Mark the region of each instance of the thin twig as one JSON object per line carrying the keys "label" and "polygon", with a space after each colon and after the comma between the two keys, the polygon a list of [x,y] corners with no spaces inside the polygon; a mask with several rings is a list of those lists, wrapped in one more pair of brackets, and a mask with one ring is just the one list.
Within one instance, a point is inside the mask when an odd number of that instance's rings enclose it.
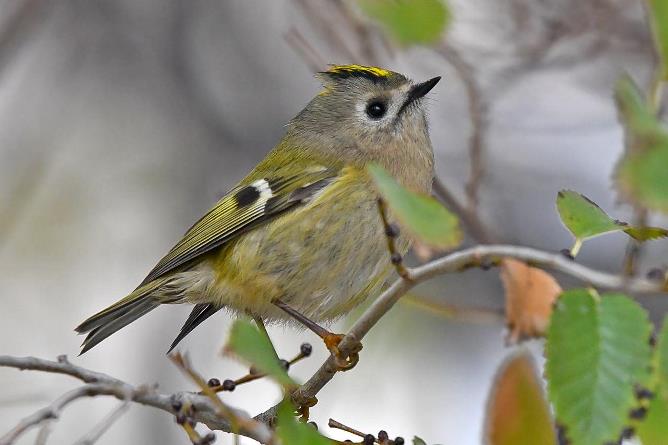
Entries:
{"label": "thin twig", "polygon": [[489,123],[488,114],[488,106],[483,97],[481,89],[475,76],[474,69],[460,54],[457,50],[446,42],[436,50],[453,66],[464,85],[467,94],[469,113],[472,128],[469,143],[470,173],[465,189],[468,200],[466,210],[471,216],[478,220],[479,189],[484,175],[484,156],[485,140]]}
{"label": "thin twig", "polygon": [[[627,244],[625,258],[624,256],[623,270],[623,274],[628,277],[635,276],[641,257],[643,250],[643,243],[637,240],[630,238]],[[647,210],[638,205],[634,205],[634,215],[633,224],[637,227],[643,227],[647,226],[647,222],[648,214]]]}
{"label": "thin twig", "polygon": [[475,239],[478,243],[487,244],[493,243],[494,239],[489,230],[480,219],[476,213],[471,213],[469,209],[462,205],[439,178],[435,177],[433,183],[433,194],[442,201],[448,208],[459,216],[471,237]]}
{"label": "thin twig", "polygon": [[457,321],[484,324],[504,324],[506,319],[504,308],[498,308],[463,307],[453,304],[449,304],[438,302],[425,301],[425,298],[418,298],[411,295],[406,295],[401,299],[401,303],[407,306],[416,308],[433,314],[445,318]]}
{"label": "thin twig", "polygon": [[[205,424],[209,429],[233,433],[230,421],[220,415],[219,410],[207,396],[189,392],[179,392],[172,394],[162,394],[151,388],[133,386],[120,380],[102,373],[95,372],[72,364],[63,357],[57,362],[31,357],[0,356],[0,367],[9,367],[24,370],[34,370],[69,375],[85,382],[96,384],[94,391],[90,391],[89,396],[106,395],[115,397],[120,400],[125,400],[128,393],[133,402],[159,409],[172,415],[176,414],[173,407],[174,403],[189,404],[195,408],[192,417],[196,422]],[[253,427],[248,429],[241,428],[240,434],[256,440],[261,443],[271,443],[273,434],[267,425],[257,422],[253,422]],[[248,414],[241,410],[228,407],[234,414],[235,418],[251,420]],[[11,432],[0,438],[0,445],[8,445],[12,443]]]}
{"label": "thin twig", "polygon": [[0,438],[0,445],[12,445],[19,437],[30,429],[39,425],[46,426],[40,433],[40,441],[45,441],[48,434],[48,424],[53,420],[58,419],[64,408],[77,399],[110,392],[111,391],[117,391],[122,396],[126,395],[122,392],[122,388],[110,388],[108,384],[102,383],[89,383],[63,394],[48,406],[39,410],[23,419],[10,431]]}
{"label": "thin twig", "polygon": [[300,8],[303,14],[308,18],[310,22],[322,35],[324,40],[331,48],[340,53],[344,59],[353,62],[358,62],[358,58],[354,51],[350,49],[348,44],[342,35],[341,28],[342,24],[340,20],[333,20],[332,10],[329,6],[325,7],[316,5],[312,0],[293,0]]}
{"label": "thin twig", "polygon": [[403,258],[396,245],[396,239],[399,235],[399,227],[389,221],[387,211],[387,206],[385,202],[382,198],[378,198],[377,203],[385,232],[389,254],[392,264],[393,264],[398,275],[405,280],[410,281],[411,279],[410,272],[403,262]]}
{"label": "thin twig", "polygon": [[352,434],[362,438],[366,437],[366,434],[360,431],[355,429],[335,420],[330,418],[328,422],[328,426],[331,428],[338,429]]}
{"label": "thin twig", "polygon": [[170,356],[172,362],[195,382],[202,392],[213,404],[216,408],[216,414],[228,420],[230,424],[230,433],[239,434],[243,431],[251,431],[263,426],[258,422],[246,415],[238,416],[236,410],[226,404],[220,399],[215,391],[210,387],[205,379],[198,373],[194,369],[186,356],[177,353]]}
{"label": "thin twig", "polygon": [[84,436],[75,443],[75,445],[92,445],[130,408],[130,400],[127,400],[121,403],[91,430]]}
{"label": "thin twig", "polygon": [[366,64],[373,65],[379,64],[379,57],[375,50],[372,40],[372,29],[364,22],[360,18],[351,8],[349,3],[342,0],[334,0],[329,2],[345,20],[349,25],[352,31],[355,36],[354,40],[358,46],[357,57]]}
{"label": "thin twig", "polygon": [[321,56],[309,43],[295,27],[291,27],[284,35],[285,40],[292,49],[299,55],[309,68],[313,72],[325,71],[327,68],[327,63]]}

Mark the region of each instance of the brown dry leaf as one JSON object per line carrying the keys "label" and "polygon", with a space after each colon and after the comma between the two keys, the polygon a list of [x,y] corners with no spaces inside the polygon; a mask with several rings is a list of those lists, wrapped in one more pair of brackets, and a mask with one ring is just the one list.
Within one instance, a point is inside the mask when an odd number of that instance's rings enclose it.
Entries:
{"label": "brown dry leaf", "polygon": [[416,240],[412,240],[412,248],[413,252],[418,259],[423,263],[428,261],[435,256],[438,252],[437,250],[432,248],[427,245]]}
{"label": "brown dry leaf", "polygon": [[556,439],[550,410],[544,394],[542,383],[537,373],[533,359],[528,352],[524,351],[506,360],[500,367],[494,381],[487,405],[484,438],[484,444],[489,445],[556,445]]}
{"label": "brown dry leaf", "polygon": [[540,269],[529,266],[525,263],[514,259],[504,259],[501,263],[501,269],[500,276],[505,290],[506,310],[506,316],[509,333],[506,342],[513,344],[524,338],[543,336],[546,331],[551,314],[554,301],[563,290],[555,279],[548,273]]}

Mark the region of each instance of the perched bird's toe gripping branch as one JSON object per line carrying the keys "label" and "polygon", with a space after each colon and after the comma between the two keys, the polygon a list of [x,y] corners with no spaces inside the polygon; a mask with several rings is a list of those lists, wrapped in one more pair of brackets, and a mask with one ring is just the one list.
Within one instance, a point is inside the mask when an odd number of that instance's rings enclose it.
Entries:
{"label": "perched bird's toe gripping branch", "polygon": [[354,368],[359,360],[359,352],[362,348],[361,342],[348,354],[342,354],[338,346],[345,335],[339,334],[334,334],[321,326],[280,300],[277,299],[272,302],[275,305],[299,322],[312,331],[322,339],[325,345],[335,358],[337,367],[339,371],[346,371]]}

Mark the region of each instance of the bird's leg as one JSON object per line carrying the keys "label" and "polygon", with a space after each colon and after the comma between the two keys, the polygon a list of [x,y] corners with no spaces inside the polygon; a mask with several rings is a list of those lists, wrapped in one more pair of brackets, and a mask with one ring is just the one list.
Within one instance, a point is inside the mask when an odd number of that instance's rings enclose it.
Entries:
{"label": "bird's leg", "polygon": [[324,342],[327,348],[332,354],[336,360],[336,363],[339,370],[344,371],[352,369],[357,363],[359,359],[358,353],[361,349],[361,344],[353,351],[345,356],[340,352],[338,346],[345,335],[339,334],[334,334],[308,318],[279,299],[275,299],[272,303],[319,336]]}
{"label": "bird's leg", "polygon": [[255,323],[261,332],[265,335],[272,347],[272,350],[276,359],[279,360],[279,357],[277,352],[272,342],[262,318],[259,317],[254,315],[251,315]]}

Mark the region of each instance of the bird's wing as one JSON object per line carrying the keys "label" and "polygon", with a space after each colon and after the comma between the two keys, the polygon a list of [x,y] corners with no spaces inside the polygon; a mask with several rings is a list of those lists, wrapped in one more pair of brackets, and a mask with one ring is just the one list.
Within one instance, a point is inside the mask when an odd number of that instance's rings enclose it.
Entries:
{"label": "bird's wing", "polygon": [[179,267],[199,256],[216,248],[243,233],[295,206],[307,201],[331,182],[339,173],[335,170],[319,167],[303,170],[297,175],[269,177],[256,180],[246,185],[239,185],[228,193],[206,214],[188,230],[184,236],[154,268],[145,279],[140,286],[150,282]]}

